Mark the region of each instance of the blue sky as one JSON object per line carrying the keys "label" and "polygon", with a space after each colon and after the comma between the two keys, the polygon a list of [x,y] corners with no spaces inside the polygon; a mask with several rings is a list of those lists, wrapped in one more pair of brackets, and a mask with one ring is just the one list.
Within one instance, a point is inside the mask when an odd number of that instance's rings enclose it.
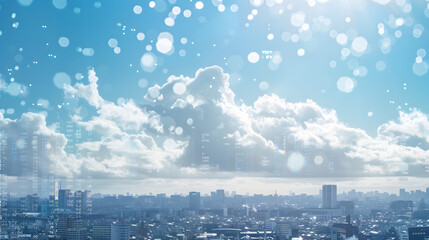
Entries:
{"label": "blue sky", "polygon": [[[0,2],[0,75],[0,111],[5,119],[20,119],[22,114],[31,113],[44,115],[48,127],[55,123],[71,121],[82,128],[96,132],[92,119],[116,123],[122,134],[136,134],[116,119],[106,119],[107,106],[117,106],[121,113],[132,119],[136,112],[123,104],[130,101],[143,111],[148,126],[159,118],[163,131],[140,126],[133,131],[142,132],[156,143],[158,158],[178,163],[176,168],[188,171],[207,171],[199,167],[200,157],[222,151],[226,137],[243,148],[252,147],[256,153],[252,156],[265,167],[276,166],[277,157],[287,162],[294,151],[305,158],[304,168],[317,171],[307,165],[317,156],[335,161],[350,158],[349,168],[357,158],[360,163],[358,168],[370,175],[402,176],[415,175],[427,177],[427,171],[414,173],[414,168],[427,167],[429,136],[428,113],[429,87],[427,55],[429,37],[427,33],[429,12],[428,2],[399,0],[307,1],[257,0],[229,1],[225,0],[201,1],[158,0],[154,1],[56,1],[4,0]],[[265,101],[283,106],[273,106],[274,111],[291,111],[306,132],[296,132],[296,126],[283,133],[288,145],[282,151],[269,129],[257,125],[261,110],[255,105],[263,95],[272,96]],[[332,138],[315,137],[307,124],[321,121],[332,122],[352,133],[336,133],[332,135],[349,146],[336,146]],[[67,176],[82,176],[85,163],[97,157],[84,155],[89,151],[76,145],[64,158],[74,162],[71,166],[63,164],[68,170]],[[210,67],[206,72],[210,76],[223,78],[223,73],[229,74],[229,80],[218,82],[220,95],[194,87],[183,77],[190,77],[195,86],[205,87],[207,79],[196,75],[197,70],[217,65],[224,73]],[[175,110],[173,102],[188,94],[203,103]],[[185,84],[185,95],[172,93],[167,80],[172,75]],[[232,169],[221,164],[216,156],[209,156],[209,172],[228,172]],[[100,132],[89,140],[84,138],[78,141],[102,144],[113,138]],[[369,146],[381,143],[392,149],[397,149],[384,158],[378,149],[375,154]],[[156,66],[149,70],[141,66],[144,54],[156,57]],[[407,166],[405,170],[393,156],[401,147],[412,152],[401,158]],[[209,132],[213,138],[206,150],[201,150],[200,134]],[[288,165],[288,176],[300,176],[305,172],[300,165],[296,166]],[[394,172],[385,171],[373,162],[393,161]],[[300,102],[316,112],[317,117],[297,112]],[[360,142],[362,133],[369,142],[364,149],[353,149],[353,141]],[[165,153],[165,139],[175,140],[174,152]],[[213,116],[208,119],[200,117],[201,124],[186,124],[186,119],[198,120],[191,116]],[[156,86],[163,99],[151,97],[151,87]],[[104,178],[102,170],[87,169],[87,173]],[[95,90],[91,86],[88,74],[96,73]],[[125,155],[113,154],[112,161],[122,161]],[[244,170],[236,165],[235,171],[255,171],[251,166]],[[106,170],[114,167],[100,158]],[[361,156],[373,154],[377,157],[368,160]],[[233,101],[225,100],[231,93],[235,96]],[[257,149],[261,142],[266,145],[264,149]],[[354,140],[349,142],[348,134],[352,134]],[[206,104],[217,98],[213,106]],[[85,91],[75,83],[89,88]],[[207,98],[197,99],[198,93]],[[273,59],[261,58],[267,54]],[[186,18],[185,10],[192,14]],[[322,172],[330,173],[326,166]],[[141,178],[153,177],[146,174]],[[92,98],[97,104],[90,104]],[[416,153],[416,159],[409,158]],[[117,175],[123,177],[126,171]],[[251,130],[245,128],[247,122]],[[57,133],[66,134],[57,129]]]}
{"label": "blue sky", "polygon": [[[412,37],[413,28],[406,26],[386,30],[390,36],[399,29],[403,36],[395,41],[389,54],[383,54],[380,50],[378,41],[382,38],[377,32],[379,23],[385,23],[391,14],[397,18],[411,16],[415,23],[424,25],[428,21],[424,14],[425,6],[423,2],[416,2],[411,13],[406,14],[393,2],[383,5],[368,1],[346,1],[330,2],[310,7],[304,3],[297,3],[292,10],[279,14],[274,11],[284,8],[287,4],[277,4],[271,8],[263,5],[257,9],[247,2],[241,3],[237,12],[231,12],[229,8],[234,2],[225,2],[226,12],[219,12],[211,2],[207,2],[202,10],[196,10],[193,2],[186,1],[175,4],[165,3],[165,10],[161,12],[149,7],[147,3],[138,1],[116,2],[99,1],[101,8],[93,6],[97,1],[75,1],[68,3],[64,9],[56,9],[51,1],[35,2],[27,7],[21,7],[17,1],[3,1],[1,13],[2,33],[0,40],[4,49],[1,59],[3,76],[9,77],[8,70],[20,65],[20,69],[9,76],[26,85],[32,84],[26,106],[20,106],[20,99],[10,98],[5,94],[1,98],[9,103],[2,108],[14,107],[17,115],[25,111],[39,98],[46,98],[55,105],[62,104],[62,92],[57,90],[51,81],[56,72],[67,72],[75,82],[74,76],[77,72],[84,73],[88,67],[94,67],[103,79],[101,91],[106,98],[112,100],[122,97],[140,100],[144,89],[136,88],[139,78],[148,78],[149,85],[164,82],[169,75],[192,75],[197,68],[214,65],[224,66],[230,56],[242,56],[244,65],[240,71],[241,81],[233,81],[233,88],[239,97],[249,103],[265,93],[275,93],[292,101],[300,101],[310,98],[324,106],[336,110],[343,121],[355,127],[363,128],[374,134],[376,127],[382,123],[397,117],[397,107],[408,108],[403,104],[427,111],[428,96],[425,90],[428,86],[427,76],[416,76],[412,69],[418,49],[426,49],[428,38],[424,32],[420,38]],[[302,10],[309,19],[325,16],[331,20],[330,28],[342,33],[352,29],[369,41],[370,52],[360,57],[349,57],[346,61],[341,61],[341,46],[326,33],[314,32],[310,41],[285,42],[280,38],[283,32],[297,33],[296,28],[290,24],[290,13]],[[177,45],[174,53],[169,56],[159,56],[165,62],[152,73],[143,72],[138,63],[141,56],[145,51],[145,46],[157,37],[158,32],[171,32]],[[355,59],[369,70],[367,76],[355,78],[358,84],[352,93],[347,94],[337,91],[336,82],[340,76],[353,76],[353,71],[346,66],[349,59]],[[247,54],[253,51],[260,52],[264,50],[281,51],[284,61],[277,70],[270,70],[267,63],[262,61],[255,66],[246,61]],[[174,5],[193,10],[191,18],[178,16],[174,27],[166,26],[163,20]],[[117,39],[121,48],[121,54],[115,54],[106,42],[111,38]],[[95,51],[94,56],[88,58],[75,50],[79,47],[92,47]],[[67,49],[58,46],[58,39],[64,35],[71,41]],[[257,88],[260,81],[269,81],[270,87],[266,92]],[[376,71],[376,61],[386,62],[386,71]],[[247,16],[253,8],[259,11],[254,20],[248,21]],[[139,16],[132,11],[135,4],[142,6],[143,10]],[[145,32],[145,40],[139,42],[136,37],[137,32]],[[195,44],[180,45],[180,40],[183,36]],[[308,49],[303,57],[297,56],[296,51],[300,48]],[[24,57],[21,63],[13,60],[18,53]],[[178,53],[181,48],[187,51],[186,57],[180,57]],[[333,69],[328,65],[333,59],[338,65]],[[266,40],[269,33],[275,34],[273,40]],[[365,117],[369,111],[375,113],[372,118]],[[17,29],[11,27],[14,22],[20,23]],[[73,12],[75,8],[82,9],[78,15]],[[345,21],[346,16],[351,18],[350,24]],[[403,83],[407,83],[407,90],[403,90]],[[17,13],[15,19],[10,18],[13,13]],[[201,17],[205,18],[204,22],[198,21]],[[162,73],[163,69],[167,69],[169,73]],[[47,55],[56,55],[55,59]],[[391,90],[388,95],[385,90]]]}

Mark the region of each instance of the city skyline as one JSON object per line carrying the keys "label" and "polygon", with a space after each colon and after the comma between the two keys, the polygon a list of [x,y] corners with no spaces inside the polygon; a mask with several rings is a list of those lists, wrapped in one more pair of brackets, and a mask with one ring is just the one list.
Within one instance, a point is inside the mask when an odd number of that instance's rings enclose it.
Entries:
{"label": "city skyline", "polygon": [[[163,191],[155,192],[143,192],[139,193],[131,192],[122,193],[116,192],[117,193],[112,193],[92,192],[97,196],[151,196],[164,195],[170,197],[176,195],[185,196],[192,192],[193,193],[199,193],[201,197],[210,197],[214,193],[218,191],[224,191],[224,195],[227,197],[234,197],[235,195],[248,196],[255,196],[259,195],[264,196],[292,196],[299,195],[318,196],[323,199],[323,188],[319,188],[319,190],[317,193],[307,192],[301,192],[297,193],[292,191],[285,193],[279,193],[277,189],[270,193],[265,194],[260,192],[242,192],[231,189],[226,191],[224,188],[211,189],[203,191],[193,191],[196,189],[190,188],[189,192],[161,192]],[[360,191],[352,188],[347,190],[343,189],[335,195],[347,196],[349,194],[361,194],[370,196],[381,195],[388,195],[400,197],[405,198],[411,195],[423,195],[428,194],[428,188],[422,189],[412,189],[398,188],[396,192],[386,192],[378,190],[366,191]],[[72,190],[70,189],[62,189],[65,190]]]}
{"label": "city skyline", "polygon": [[429,240],[429,0],[0,0],[0,240]]}
{"label": "city skyline", "polygon": [[146,2],[132,1],[124,3],[119,2],[54,0],[50,1],[12,0],[0,2],[0,43],[4,52],[0,57],[0,176],[7,186],[29,193],[51,192],[55,183],[68,182],[78,188],[86,184],[98,192],[171,192],[178,188],[185,192],[198,181],[198,191],[224,184],[247,192],[317,192],[318,186],[327,183],[369,191],[376,188],[393,193],[398,188],[426,189],[425,183],[429,176],[429,102],[427,74],[429,67],[426,59],[429,7],[422,2],[376,0],[354,1],[315,1],[250,0],[245,2],[159,0]]}
{"label": "city skyline", "polygon": [[[348,182],[338,184],[338,179],[328,182],[324,179],[319,179],[317,183],[311,178],[311,184],[307,182],[304,184],[295,180],[291,182],[287,182],[282,178],[277,179],[269,178],[270,182],[262,182],[265,178],[261,179],[255,178],[243,178],[241,183],[234,187],[231,183],[224,180],[217,180],[211,185],[206,183],[195,186],[195,179],[182,179],[185,183],[174,185],[174,179],[170,182],[160,181],[159,183],[158,179],[150,179],[150,182],[143,182],[136,188],[124,187],[125,183],[120,184],[109,181],[112,186],[107,190],[103,186],[106,182],[96,183],[100,180],[88,179],[79,179],[55,180],[41,184],[46,186],[38,191],[16,185],[26,183],[18,181],[10,183],[4,181],[1,188],[2,194],[10,194],[13,196],[24,196],[28,194],[36,194],[44,198],[55,195],[54,192],[58,195],[60,190],[79,191],[89,191],[95,194],[118,196],[121,195],[131,195],[138,196],[164,194],[168,196],[175,195],[186,195],[190,192],[197,192],[204,196],[209,196],[214,190],[223,190],[231,196],[232,193],[245,196],[262,195],[266,196],[273,195],[286,196],[297,195],[322,196],[323,185],[333,185],[337,187],[337,194],[344,194],[354,192],[362,194],[377,194],[400,195],[401,191],[405,191],[406,194],[423,193],[428,191],[427,183],[420,181],[420,187],[409,183],[401,185],[395,182],[391,182],[391,186],[387,188],[385,184],[381,183],[382,188],[373,185],[374,178],[368,178],[368,184],[372,184],[371,187],[363,187],[362,182],[358,182],[352,179],[347,180]],[[31,182],[31,180],[26,181]]]}
{"label": "city skyline", "polygon": [[353,190],[346,193],[337,193],[337,185],[321,185],[319,195],[297,194],[283,195],[275,193],[268,195],[259,194],[243,195],[221,189],[212,190],[209,195],[191,191],[186,194],[148,194],[139,195],[129,194],[123,195],[119,194],[109,195],[80,190],[61,189],[55,190],[55,194],[46,198],[35,194],[23,196],[0,194],[0,238],[5,239],[33,239],[82,240],[86,239],[109,240],[151,239],[155,238],[181,240],[185,239],[228,240],[252,239],[257,240],[367,240],[385,239],[394,240],[426,240],[429,236],[429,211],[427,203],[429,196],[429,186],[425,191],[400,189],[399,194],[390,194],[377,191],[366,193]]}

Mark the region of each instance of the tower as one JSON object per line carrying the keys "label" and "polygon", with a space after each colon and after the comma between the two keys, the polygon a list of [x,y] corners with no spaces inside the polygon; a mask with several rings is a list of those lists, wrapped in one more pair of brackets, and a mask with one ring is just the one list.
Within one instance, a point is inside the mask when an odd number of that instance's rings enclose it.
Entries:
{"label": "tower", "polygon": [[337,200],[337,186],[335,185],[323,185],[323,191],[322,189],[323,195],[323,208],[327,208],[329,209],[336,208]]}
{"label": "tower", "polygon": [[189,209],[194,210],[197,212],[200,210],[200,193],[198,192],[190,192],[189,195]]}

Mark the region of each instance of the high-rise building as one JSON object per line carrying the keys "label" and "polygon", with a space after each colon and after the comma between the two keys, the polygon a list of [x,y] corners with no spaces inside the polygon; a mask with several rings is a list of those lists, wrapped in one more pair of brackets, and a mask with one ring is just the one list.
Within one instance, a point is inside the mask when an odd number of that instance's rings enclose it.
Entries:
{"label": "high-rise building", "polygon": [[111,224],[109,223],[97,223],[93,225],[92,238],[92,239],[97,240],[106,240],[111,239]]}
{"label": "high-rise building", "polygon": [[87,239],[87,234],[86,229],[82,228],[69,228],[67,231],[67,240],[83,240]]}
{"label": "high-rise building", "polygon": [[130,227],[128,223],[124,222],[113,222],[111,225],[111,240],[129,240],[130,238]]}
{"label": "high-rise building", "polygon": [[323,208],[336,208],[337,200],[337,186],[335,185],[323,185],[323,191],[322,189],[323,195]]}
{"label": "high-rise building", "polygon": [[216,195],[219,201],[223,204],[225,201],[225,193],[224,189],[220,189],[216,190]]}
{"label": "high-rise building", "polygon": [[40,200],[37,194],[32,194],[34,195],[27,195],[25,200],[26,202],[26,208],[25,206],[26,211],[33,212],[40,212]]}
{"label": "high-rise building", "polygon": [[401,189],[400,188],[399,195],[401,198],[405,198],[406,197],[406,193],[405,189]]}
{"label": "high-rise building", "polygon": [[59,239],[66,239],[81,240],[86,239],[86,229],[84,228],[83,227],[81,218],[77,217],[60,216],[58,219],[57,225],[57,229],[56,233]]}
{"label": "high-rise building", "polygon": [[61,209],[67,209],[72,207],[72,202],[73,204],[71,197],[71,193],[70,189],[60,189],[58,195],[58,207]]}
{"label": "high-rise building", "polygon": [[219,208],[223,208],[225,204],[225,193],[223,189],[219,189],[215,191],[217,192],[212,192],[211,196],[213,203],[213,207]]}
{"label": "high-rise building", "polygon": [[189,192],[189,209],[193,210],[197,212],[200,210],[200,203],[201,205],[200,198],[200,193],[198,192]]}
{"label": "high-rise building", "polygon": [[429,238],[429,227],[409,227],[408,230],[409,240],[428,240]]}
{"label": "high-rise building", "polygon": [[396,239],[401,240],[409,240],[408,231],[408,227],[405,225],[400,225],[402,226],[397,226],[394,228],[396,235]]}
{"label": "high-rise building", "polygon": [[58,238],[61,239],[66,239],[67,235],[68,223],[68,217],[59,217],[57,221],[56,232]]}
{"label": "high-rise building", "polygon": [[86,190],[87,191],[76,191],[74,195],[74,208],[77,214],[83,214],[81,213],[90,214],[92,213],[92,201],[91,192]]}
{"label": "high-rise building", "polygon": [[83,200],[85,203],[83,210],[88,214],[92,214],[92,192],[88,190],[85,190],[84,193]]}

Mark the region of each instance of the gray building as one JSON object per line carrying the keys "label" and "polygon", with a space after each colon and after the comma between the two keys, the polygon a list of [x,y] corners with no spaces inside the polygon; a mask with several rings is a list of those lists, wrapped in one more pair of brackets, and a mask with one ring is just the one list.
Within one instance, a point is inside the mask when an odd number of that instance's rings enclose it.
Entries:
{"label": "gray building", "polygon": [[323,199],[323,208],[336,208],[337,200],[337,186],[335,185],[323,185],[323,191],[322,189]]}
{"label": "gray building", "polygon": [[189,192],[189,209],[193,210],[197,212],[200,210],[201,201],[200,198],[200,193],[198,192]]}
{"label": "gray building", "polygon": [[111,225],[111,240],[129,240],[130,238],[130,226],[128,223],[124,222],[113,222]]}

